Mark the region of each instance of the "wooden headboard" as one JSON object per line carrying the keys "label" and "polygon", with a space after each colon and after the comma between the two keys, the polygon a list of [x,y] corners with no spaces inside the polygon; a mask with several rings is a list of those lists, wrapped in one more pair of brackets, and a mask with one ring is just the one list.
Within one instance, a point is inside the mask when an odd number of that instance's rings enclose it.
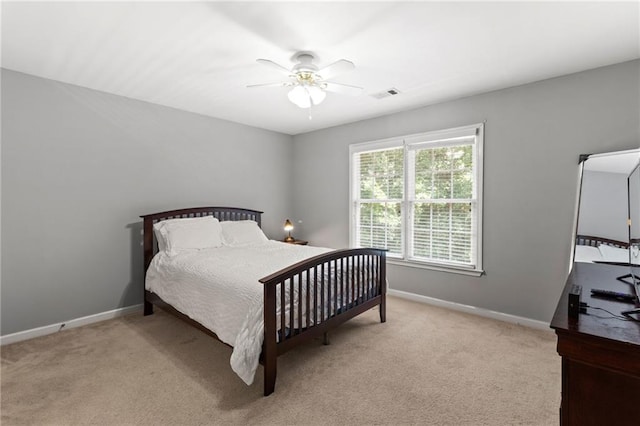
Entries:
{"label": "wooden headboard", "polygon": [[153,257],[157,251],[157,242],[154,235],[153,229],[153,225],[158,222],[169,219],[202,217],[207,216],[212,216],[221,221],[253,220],[261,227],[261,217],[262,211],[241,208],[225,207],[198,207],[192,208],[179,209],[139,216],[143,219],[143,236],[144,258],[144,270],[146,271]]}
{"label": "wooden headboard", "polygon": [[579,245],[589,246],[596,247],[601,244],[604,244],[620,248],[628,248],[629,245],[628,242],[614,240],[606,238],[593,236],[581,235],[576,235],[576,244]]}

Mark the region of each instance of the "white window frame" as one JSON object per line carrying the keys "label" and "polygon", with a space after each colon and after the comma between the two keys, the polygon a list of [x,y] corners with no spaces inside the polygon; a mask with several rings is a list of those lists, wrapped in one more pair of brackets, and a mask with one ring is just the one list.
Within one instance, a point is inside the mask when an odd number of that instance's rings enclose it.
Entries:
{"label": "white window frame", "polygon": [[[388,254],[388,263],[477,276],[484,274],[483,267],[482,243],[483,215],[483,167],[484,123],[471,125],[386,139],[353,144],[349,146],[350,183],[349,204],[349,222],[350,244],[353,248],[356,244],[358,220],[356,208],[359,192],[359,179],[355,165],[356,154],[373,151],[400,147],[404,149],[404,185],[402,205],[402,256]],[[475,254],[475,265],[469,266],[431,260],[427,261],[409,257],[411,240],[409,236],[412,231],[411,204],[414,200],[409,199],[413,195],[411,190],[413,183],[410,178],[410,167],[414,166],[409,160],[409,151],[415,150],[421,147],[432,147],[448,145],[457,138],[468,138],[475,135],[473,166],[474,179],[473,198],[476,207],[475,212],[475,232],[472,249]]]}

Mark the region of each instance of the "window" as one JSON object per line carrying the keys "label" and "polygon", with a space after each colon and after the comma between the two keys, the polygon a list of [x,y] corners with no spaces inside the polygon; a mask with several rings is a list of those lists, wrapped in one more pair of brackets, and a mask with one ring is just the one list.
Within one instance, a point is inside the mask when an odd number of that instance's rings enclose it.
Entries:
{"label": "window", "polygon": [[482,168],[483,124],[360,144],[350,145],[351,185],[351,216],[350,233],[352,246],[386,248],[391,262],[396,261],[443,270],[464,271],[477,275],[482,274],[482,231]]}

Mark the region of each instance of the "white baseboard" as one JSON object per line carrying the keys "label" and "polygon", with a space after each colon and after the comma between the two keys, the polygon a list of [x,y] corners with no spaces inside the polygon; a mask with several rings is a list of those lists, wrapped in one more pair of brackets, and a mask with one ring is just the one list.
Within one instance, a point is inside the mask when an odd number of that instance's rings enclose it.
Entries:
{"label": "white baseboard", "polygon": [[398,290],[388,289],[387,294],[393,296],[419,302],[446,308],[467,313],[469,313],[502,321],[521,325],[551,332],[550,324],[545,322],[489,310],[469,305],[466,305],[434,298]]}
{"label": "white baseboard", "polygon": [[[398,290],[388,289],[387,294],[398,297],[419,302],[494,319],[538,329],[551,331],[549,324],[545,322],[476,307],[443,300]],[[140,304],[75,319],[2,336],[0,336],[0,346],[30,339],[55,333],[66,329],[78,327],[98,322],[115,318],[142,310],[142,304]]]}
{"label": "white baseboard", "polygon": [[65,322],[53,324],[28,330],[0,336],[0,346],[51,334],[64,330],[115,318],[142,310],[142,304],[139,304],[96,314],[71,320]]}

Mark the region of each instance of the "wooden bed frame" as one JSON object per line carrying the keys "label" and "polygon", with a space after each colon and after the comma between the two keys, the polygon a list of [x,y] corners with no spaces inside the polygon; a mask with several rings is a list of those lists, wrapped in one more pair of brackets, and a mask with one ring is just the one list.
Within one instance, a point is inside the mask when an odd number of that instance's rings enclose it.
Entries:
{"label": "wooden bed frame", "polygon": [[[336,250],[307,259],[261,279],[264,291],[264,338],[260,360],[264,368],[264,396],[270,395],[274,391],[277,371],[277,357],[289,350],[321,335],[328,345],[328,331],[350,319],[379,305],[380,322],[386,322],[386,249],[361,248]],[[175,210],[141,216],[143,223],[144,268],[145,274],[157,249],[153,228],[154,223],[168,219],[213,216],[221,221],[254,220],[261,226],[261,211],[224,207],[199,207]],[[166,303],[156,294],[144,289],[144,316],[153,314],[154,304],[219,340],[213,332]],[[294,294],[294,286],[298,291],[297,300],[286,300],[284,289],[289,288],[290,294]],[[286,324],[287,318],[293,326],[281,331],[277,329],[277,315],[280,315],[280,324]],[[277,305],[285,306],[288,302],[289,319],[285,316],[286,308],[277,313]],[[338,295],[346,295],[347,304],[338,303]],[[310,294],[321,295],[310,300]]]}
{"label": "wooden bed frame", "polygon": [[601,244],[604,244],[619,248],[625,249],[629,247],[629,243],[627,242],[621,241],[600,237],[584,235],[576,235],[576,245],[580,245],[596,247]]}

